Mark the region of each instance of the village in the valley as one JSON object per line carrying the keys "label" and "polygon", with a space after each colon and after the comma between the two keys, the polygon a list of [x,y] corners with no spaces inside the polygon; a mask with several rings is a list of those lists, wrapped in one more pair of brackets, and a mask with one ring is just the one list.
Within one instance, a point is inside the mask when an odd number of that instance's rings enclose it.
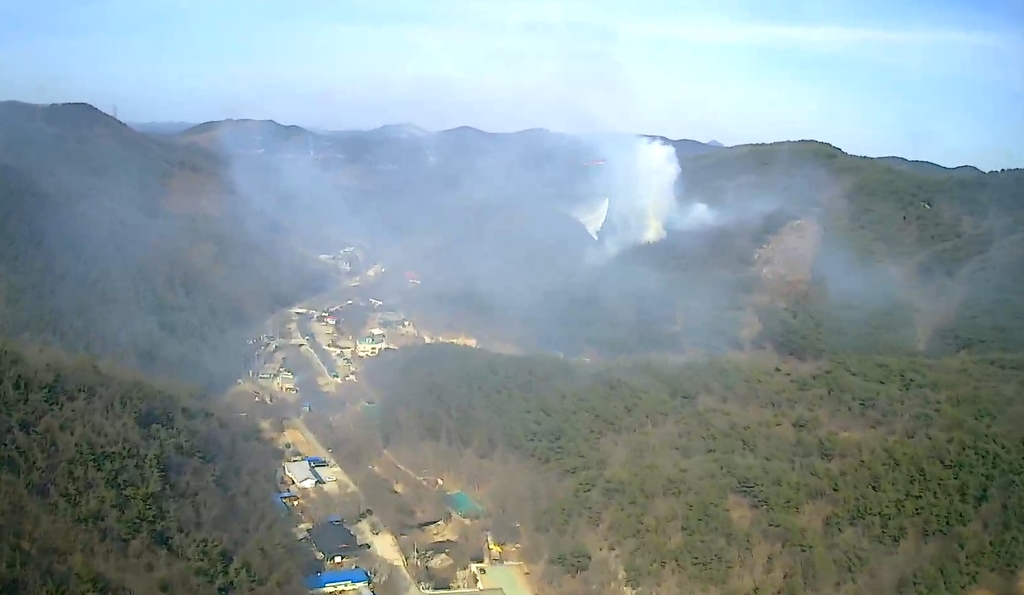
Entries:
{"label": "village in the valley", "polygon": [[[528,566],[520,561],[520,528],[513,519],[493,518],[472,494],[438,477],[421,477],[387,452],[364,471],[351,462],[336,459],[329,439],[320,429],[332,426],[324,417],[341,418],[349,411],[363,411],[376,405],[372,390],[361,383],[361,367],[371,359],[410,345],[443,342],[477,348],[477,340],[462,334],[427,333],[385,297],[417,290],[422,280],[413,272],[403,273],[398,284],[381,264],[361,265],[368,260],[365,249],[350,246],[333,255],[323,255],[320,259],[336,265],[343,281],[339,290],[318,300],[277,313],[268,323],[266,333],[250,340],[253,357],[248,378],[240,379],[235,392],[259,404],[274,405],[262,410],[261,428],[284,454],[273,496],[309,553],[306,583],[311,593],[351,592],[380,594],[457,593],[492,595],[533,595]],[[397,507],[409,511],[404,515],[388,514]]]}

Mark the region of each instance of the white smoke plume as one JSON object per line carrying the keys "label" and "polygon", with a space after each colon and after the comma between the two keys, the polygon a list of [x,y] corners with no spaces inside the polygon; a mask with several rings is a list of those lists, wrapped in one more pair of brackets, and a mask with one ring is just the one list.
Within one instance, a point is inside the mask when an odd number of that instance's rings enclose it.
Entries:
{"label": "white smoke plume", "polygon": [[598,139],[596,144],[605,161],[594,180],[594,192],[603,197],[581,205],[572,213],[598,242],[598,253],[606,259],[631,246],[663,240],[669,229],[690,230],[714,224],[718,214],[704,203],[680,204],[676,197],[676,190],[680,175],[680,168],[674,147],[655,139],[617,136]]}

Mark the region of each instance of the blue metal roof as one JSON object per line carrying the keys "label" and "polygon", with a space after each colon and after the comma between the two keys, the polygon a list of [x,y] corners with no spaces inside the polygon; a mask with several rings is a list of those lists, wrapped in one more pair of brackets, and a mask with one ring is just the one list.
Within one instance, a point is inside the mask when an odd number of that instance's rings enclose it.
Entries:
{"label": "blue metal roof", "polygon": [[355,584],[369,584],[370,578],[366,570],[359,568],[352,568],[350,569],[345,569],[326,571],[316,575],[308,576],[305,581],[306,585],[309,589],[323,589],[334,585],[346,583]]}

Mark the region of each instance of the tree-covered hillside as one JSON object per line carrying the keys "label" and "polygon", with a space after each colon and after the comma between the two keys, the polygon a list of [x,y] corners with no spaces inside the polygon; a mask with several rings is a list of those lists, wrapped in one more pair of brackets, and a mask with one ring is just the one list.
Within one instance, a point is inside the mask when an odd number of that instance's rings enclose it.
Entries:
{"label": "tree-covered hillside", "polygon": [[930,354],[946,354],[966,350],[991,352],[1024,350],[1024,249],[1024,169],[984,173],[969,167],[952,169],[895,159],[873,159],[851,156],[823,143],[806,141],[729,148],[680,160],[687,199],[704,201],[718,208],[737,210],[771,207],[774,217],[813,220],[823,228],[823,241],[817,251],[811,287],[797,293],[784,312],[772,308],[759,311],[770,341],[790,352],[821,350],[819,345],[792,346],[793,335],[808,337],[853,334],[870,339],[859,341],[875,353],[885,344],[897,352],[913,349]]}
{"label": "tree-covered hillside", "polygon": [[0,474],[0,593],[133,593],[299,593],[298,564],[303,555],[271,504],[275,465],[281,458],[243,418],[212,404],[207,394],[180,394],[137,378],[100,371],[90,356],[182,383],[216,388],[238,377],[248,359],[244,341],[272,311],[301,299],[323,280],[320,272],[306,265],[287,239],[265,231],[239,191],[229,162],[210,151],[144,136],[85,104],[40,106],[0,102],[0,337],[16,337],[22,345],[46,344],[83,357],[75,362],[56,352],[18,352],[0,343],[0,435],[3,441]]}
{"label": "tree-covered hillside", "polygon": [[[794,328],[793,318],[841,328],[838,336],[899,320],[898,338],[870,337],[851,346],[946,354],[968,349],[991,351],[1020,348],[1024,330],[1020,292],[1006,291],[1021,279],[1020,229],[1024,219],[1024,171],[983,172],[967,167],[952,169],[894,158],[868,159],[849,155],[830,145],[807,141],[721,148],[675,141],[681,171],[677,199],[685,205],[704,202],[722,216],[711,228],[671,230],[663,242],[632,247],[608,262],[594,264],[592,240],[566,211],[578,202],[615,190],[608,185],[631,166],[620,156],[599,167],[583,167],[609,147],[586,139],[537,130],[499,136],[468,128],[409,138],[373,134],[323,135],[268,123],[230,121],[204,125],[182,136],[185,141],[206,130],[247,156],[235,156],[254,187],[276,188],[272,211],[300,224],[306,236],[345,225],[355,235],[371,233],[381,257],[395,268],[417,271],[426,281],[415,295],[415,309],[482,335],[499,335],[528,349],[610,356],[651,352],[720,351],[761,344],[783,345],[795,335],[814,335],[812,328]],[[813,221],[823,229],[822,244],[813,250],[815,278],[792,300],[763,295],[754,255],[789,221]],[[641,199],[619,191],[616,202]],[[795,348],[813,352],[814,344]]]}
{"label": "tree-covered hillside", "polygon": [[[766,345],[798,357],[829,352],[950,354],[966,350],[986,352],[1024,351],[1024,199],[1024,170],[984,173],[972,168],[946,169],[890,159],[871,159],[852,156],[825,144],[808,141],[721,149],[696,155],[681,155],[681,204],[706,203],[718,216],[717,223],[701,229],[671,230],[664,241],[631,248],[601,267],[585,267],[534,307],[540,335],[566,353],[592,352],[608,355],[687,351],[695,348],[713,352]],[[817,241],[792,236],[790,222],[805,222],[821,232]],[[771,283],[765,270],[776,268],[793,283]],[[782,255],[769,264],[767,247]]]}
{"label": "tree-covered hillside", "polygon": [[127,365],[203,383],[237,376],[243,360],[242,338],[275,309],[291,304],[312,291],[321,280],[294,252],[288,239],[260,233],[246,212],[245,197],[238,196],[228,161],[201,148],[146,137],[85,104],[43,106],[0,102],[0,335],[42,341],[66,349],[115,359]]}
{"label": "tree-covered hillside", "polygon": [[[425,311],[438,310],[484,335],[515,328],[509,340],[530,349],[605,356],[700,349],[710,352],[769,345],[794,354],[820,352],[824,334],[829,348],[867,352],[949,354],[967,349],[990,352],[1024,349],[1024,293],[1012,289],[1024,283],[1024,253],[1021,242],[1024,219],[1024,170],[985,173],[973,168],[947,169],[925,163],[855,157],[823,143],[807,141],[678,153],[681,170],[678,200],[685,207],[704,202],[718,215],[713,226],[670,230],[663,241],[629,248],[606,263],[586,260],[591,241],[568,216],[533,203],[546,192],[601,191],[600,176],[586,178],[572,159],[550,159],[549,166],[478,178],[469,163],[462,175],[478,188],[466,198],[478,208],[452,207],[449,193],[435,194],[418,184],[408,206],[401,191],[371,203],[393,207],[404,214],[386,218],[377,229],[398,229],[392,260],[421,273],[426,281],[417,294]],[[808,222],[821,230],[820,243],[795,248],[808,254],[809,274],[791,287],[765,287],[758,254],[794,221]],[[549,174],[564,177],[543,191],[517,181],[523,175],[537,181]],[[491,209],[491,194],[502,196],[515,210]],[[474,135],[474,143],[489,143],[487,135]],[[533,217],[514,212],[528,206]],[[805,337],[805,344],[794,345],[794,337]]]}
{"label": "tree-covered hillside", "polygon": [[495,463],[508,456],[532,461],[534,472],[516,479],[544,498],[518,509],[549,555],[548,562],[574,572],[588,568],[598,542],[617,551],[630,583],[644,593],[926,594],[961,593],[978,586],[1008,594],[1024,564],[1024,403],[1024,360],[1019,355],[936,360],[837,355],[810,363],[783,363],[769,356],[685,363],[652,360],[590,365],[549,358],[502,356],[464,348],[432,346],[410,349],[377,364],[367,377],[381,393],[382,433],[390,446],[466,450]]}
{"label": "tree-covered hillside", "polygon": [[52,353],[22,353],[0,345],[0,558],[0,593],[63,595],[157,593],[199,595],[300,593],[299,552],[269,497],[277,454],[261,440],[257,429],[192,397],[158,389],[138,379],[102,372],[87,360],[73,361]]}

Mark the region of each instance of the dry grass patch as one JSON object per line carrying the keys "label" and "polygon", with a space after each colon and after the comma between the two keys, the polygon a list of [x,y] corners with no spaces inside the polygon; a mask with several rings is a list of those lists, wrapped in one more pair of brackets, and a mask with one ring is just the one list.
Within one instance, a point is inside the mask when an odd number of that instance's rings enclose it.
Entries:
{"label": "dry grass patch", "polygon": [[726,508],[731,519],[735,527],[739,530],[746,531],[749,527],[755,512],[751,504],[744,497],[731,493],[727,497]]}

